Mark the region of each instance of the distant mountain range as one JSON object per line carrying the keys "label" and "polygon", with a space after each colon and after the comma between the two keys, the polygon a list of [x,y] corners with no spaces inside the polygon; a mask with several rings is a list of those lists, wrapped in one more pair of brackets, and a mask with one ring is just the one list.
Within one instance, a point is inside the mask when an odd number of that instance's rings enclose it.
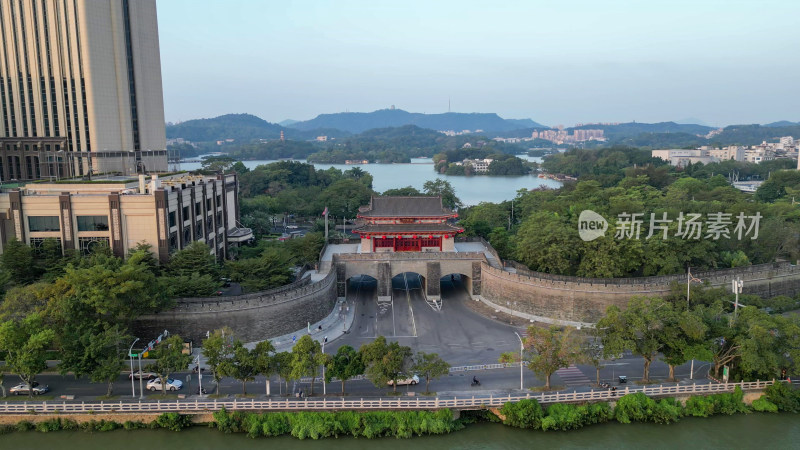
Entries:
{"label": "distant mountain range", "polygon": [[250,141],[260,139],[279,139],[283,130],[285,139],[296,140],[309,140],[321,135],[326,135],[333,138],[344,137],[351,134],[347,132],[333,129],[319,129],[304,131],[271,123],[251,114],[229,114],[212,118],[190,120],[176,124],[168,124],[166,128],[167,139],[182,138],[194,142],[212,142],[220,140],[233,139],[237,141]]}
{"label": "distant mountain range", "polygon": [[497,132],[508,131],[523,128],[543,127],[530,119],[504,119],[494,113],[452,113],[432,114],[412,113],[398,109],[384,109],[367,113],[355,112],[350,112],[330,114],[322,114],[311,120],[292,123],[286,126],[299,130],[306,131],[324,128],[338,129],[352,133],[360,133],[369,129],[395,127],[407,125],[415,125],[422,128],[437,130],[452,130],[456,131],[469,130],[483,130],[487,132]]}
{"label": "distant mountain range", "polygon": [[[239,144],[261,139],[270,140],[278,139],[283,131],[286,140],[312,140],[319,136],[326,136],[330,139],[340,139],[362,133],[371,139],[367,131],[379,129],[381,133],[407,133],[411,130],[484,130],[481,134],[487,137],[529,137],[533,131],[549,128],[528,119],[504,119],[493,113],[455,113],[429,114],[411,113],[401,110],[386,109],[367,113],[344,113],[320,115],[311,120],[298,122],[287,120],[275,125],[251,114],[229,114],[213,118],[191,120],[177,124],[168,124],[166,130],[168,138],[182,138],[194,142],[214,142],[220,140],[232,139]],[[786,136],[800,137],[800,122],[780,121],[762,125],[734,125],[726,127],[718,134],[706,140],[705,135],[717,128],[696,124],[685,124],[673,122],[645,123],[634,122],[611,125],[589,124],[565,129],[569,132],[578,129],[603,129],[608,145],[615,144],[656,148],[704,145],[752,145]],[[535,145],[545,145],[541,142]]]}

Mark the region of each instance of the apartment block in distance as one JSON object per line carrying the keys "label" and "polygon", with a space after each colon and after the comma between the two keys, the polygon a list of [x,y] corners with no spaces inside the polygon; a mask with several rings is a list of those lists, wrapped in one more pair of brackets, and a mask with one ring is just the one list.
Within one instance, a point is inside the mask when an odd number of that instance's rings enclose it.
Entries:
{"label": "apartment block in distance", "polygon": [[130,174],[167,171],[167,157],[156,5],[155,0],[0,0],[0,156],[0,181],[18,180],[55,179],[101,173]]}
{"label": "apartment block in distance", "polygon": [[166,262],[172,253],[187,246],[194,241],[206,242],[218,259],[227,258],[231,247],[238,246],[253,239],[252,229],[239,227],[238,179],[235,174],[213,176],[184,174],[164,177],[139,175],[139,179],[117,176],[96,180],[92,183],[29,183],[22,188],[4,189],[0,195],[0,242],[3,246],[14,237],[36,249],[47,239],[55,239],[63,250],[70,249],[89,254],[96,245],[108,245],[116,256],[125,257],[131,248],[142,242],[149,244],[161,262]]}

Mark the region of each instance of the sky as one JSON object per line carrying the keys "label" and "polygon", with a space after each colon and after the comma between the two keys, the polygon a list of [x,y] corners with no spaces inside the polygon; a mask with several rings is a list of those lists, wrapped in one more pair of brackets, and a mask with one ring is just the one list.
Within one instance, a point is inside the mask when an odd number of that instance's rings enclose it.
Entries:
{"label": "sky", "polygon": [[800,32],[800,0],[529,0],[525,1],[419,0],[157,0],[166,120],[181,121],[230,113],[251,113],[273,123],[286,119],[307,120],[321,113],[366,112],[393,106],[412,112],[432,113],[453,112],[495,112],[505,118],[527,118],[548,125],[600,122],[656,122],[692,118],[717,126],[785,120],[800,121]]}

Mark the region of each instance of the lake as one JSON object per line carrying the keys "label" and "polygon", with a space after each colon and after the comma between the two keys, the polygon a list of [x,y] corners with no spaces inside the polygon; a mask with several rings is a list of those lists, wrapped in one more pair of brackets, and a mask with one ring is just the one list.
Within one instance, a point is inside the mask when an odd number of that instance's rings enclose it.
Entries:
{"label": "lake", "polygon": [[374,440],[345,438],[302,441],[289,437],[251,439],[244,434],[225,434],[209,428],[197,427],[179,432],[160,430],[144,430],[89,433],[81,432],[62,432],[44,433],[34,432],[12,433],[0,437],[0,448],[17,450],[55,448],[61,450],[120,449],[134,448],[141,449],[192,450],[225,448],[230,449],[332,450],[376,449],[387,450],[407,450],[410,446],[417,450],[470,449],[599,448],[632,449],[732,449],[769,448],[783,449],[796,448],[800,439],[800,417],[795,414],[771,414],[755,413],[747,415],[722,416],[707,418],[685,418],[673,425],[637,424],[624,425],[613,423],[591,426],[576,431],[558,432],[547,432],[515,429],[498,424],[483,423],[469,426],[464,430],[441,436],[429,436],[406,439],[385,438]]}
{"label": "lake", "polygon": [[[483,202],[501,202],[514,198],[518,190],[523,189],[528,190],[543,186],[554,188],[561,187],[561,183],[553,180],[541,179],[534,175],[516,176],[451,176],[434,173],[432,158],[412,159],[412,163],[406,164],[364,164],[354,165],[332,164],[314,164],[314,168],[323,170],[333,167],[344,171],[354,167],[359,167],[373,176],[373,187],[378,193],[390,189],[411,186],[421,190],[424,182],[439,179],[447,180],[454,188],[457,195],[465,205],[473,205]],[[260,165],[278,162],[274,160],[263,160],[261,161],[243,161],[246,167],[252,169]],[[180,170],[195,170],[201,167],[201,163],[180,163]],[[541,162],[541,158],[518,155],[521,159],[537,162]]]}

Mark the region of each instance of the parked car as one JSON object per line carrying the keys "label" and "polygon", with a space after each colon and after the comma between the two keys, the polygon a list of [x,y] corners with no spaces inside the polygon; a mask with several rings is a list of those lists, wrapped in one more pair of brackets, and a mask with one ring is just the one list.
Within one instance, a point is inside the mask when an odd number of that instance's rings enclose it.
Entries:
{"label": "parked car", "polygon": [[[151,391],[163,391],[163,389],[160,377],[152,380],[148,381],[146,388]],[[180,380],[169,378],[167,382],[166,390],[175,391],[181,389],[183,384]]]}
{"label": "parked car", "polygon": [[[21,383],[17,385],[10,388],[9,391],[10,394],[19,395],[29,395],[30,389],[27,383]],[[33,395],[40,395],[45,393],[49,391],[49,386],[45,385],[43,386],[39,385],[39,383],[34,381],[33,386]]]}
{"label": "parked car", "polygon": [[157,378],[157,374],[156,374],[152,372],[143,372],[137,371],[130,374],[129,372],[128,377],[129,379],[134,378],[132,379],[140,380],[138,379],[151,380]]}
{"label": "parked car", "polygon": [[[414,375],[408,378],[402,378],[397,381],[398,386],[405,385],[415,385],[419,383],[419,379],[418,375]],[[390,380],[386,383],[390,386],[394,385],[393,384],[393,381]]]}

